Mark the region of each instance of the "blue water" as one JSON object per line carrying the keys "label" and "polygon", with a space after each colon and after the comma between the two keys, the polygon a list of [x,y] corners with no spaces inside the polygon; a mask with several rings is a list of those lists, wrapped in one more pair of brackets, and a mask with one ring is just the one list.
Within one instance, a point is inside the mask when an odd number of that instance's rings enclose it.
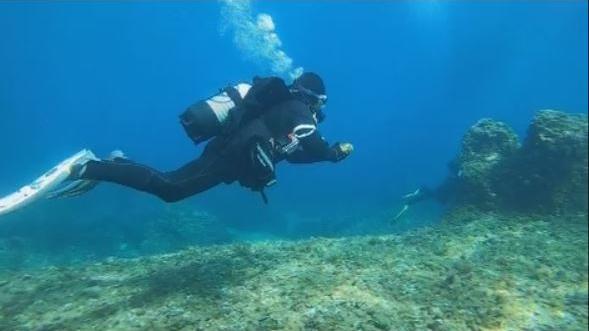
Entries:
{"label": "blue water", "polygon": [[[330,99],[321,131],[329,141],[351,141],[357,149],[344,163],[297,166],[282,164],[278,170],[279,184],[269,190],[270,206],[263,206],[260,197],[236,185],[222,185],[179,205],[211,213],[222,224],[246,236],[258,233],[284,235],[287,219],[319,217],[355,217],[370,228],[372,220],[398,209],[400,196],[420,185],[436,185],[446,176],[446,164],[456,153],[464,130],[484,116],[508,122],[522,136],[535,111],[548,108],[577,113],[588,112],[587,84],[587,1],[415,2],[310,2],[252,2],[253,16],[263,12],[272,16],[283,49],[293,61],[293,66],[319,72],[325,79]],[[229,83],[273,73],[268,63],[253,60],[234,44],[232,30],[222,32],[223,18],[219,2],[113,2],[99,3],[2,1],[0,5],[0,196],[11,192],[67,156],[85,147],[101,155],[120,147],[133,159],[167,171],[197,157],[201,150],[188,141],[176,116],[194,101],[208,96]],[[170,208],[156,198],[113,185],[103,185],[87,196],[69,201],[41,202],[0,221],[0,236],[49,237],[56,243],[78,244],[73,238],[101,241],[92,232],[122,223],[140,227],[142,220]],[[439,213],[439,206],[429,205],[413,214],[416,219],[432,219]],[[313,235],[313,229],[301,232],[302,236]]]}

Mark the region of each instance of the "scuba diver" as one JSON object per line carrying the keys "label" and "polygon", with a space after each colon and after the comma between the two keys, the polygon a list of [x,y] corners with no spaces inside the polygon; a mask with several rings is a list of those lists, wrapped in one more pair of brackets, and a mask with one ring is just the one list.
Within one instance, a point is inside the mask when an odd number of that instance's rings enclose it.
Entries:
{"label": "scuba diver", "polygon": [[305,72],[289,86],[279,77],[255,77],[251,85],[244,83],[222,89],[220,94],[198,102],[187,109],[180,117],[180,121],[189,137],[197,144],[208,141],[200,157],[173,171],[162,172],[148,166],[131,161],[121,151],[115,151],[106,159],[98,159],[91,152],[71,165],[68,180],[69,185],[50,194],[50,198],[70,197],[85,193],[101,182],[111,182],[152,194],[167,202],[175,202],[207,190],[221,183],[239,182],[242,186],[261,193],[266,204],[268,202],[263,190],[276,182],[275,165],[284,160],[291,163],[308,163],[324,161],[339,162],[352,153],[354,147],[349,143],[337,143],[330,146],[322,136],[317,127],[325,118],[323,110],[327,102],[325,85],[320,76],[311,72]]}
{"label": "scuba diver", "polygon": [[415,190],[401,197],[403,205],[400,211],[393,217],[392,222],[394,222],[401,218],[409,209],[412,205],[429,200],[434,200],[440,204],[445,205],[453,203],[461,191],[462,187],[462,172],[459,168],[457,160],[453,160],[448,164],[449,174],[441,184],[434,188],[431,188],[427,186],[422,186]]}

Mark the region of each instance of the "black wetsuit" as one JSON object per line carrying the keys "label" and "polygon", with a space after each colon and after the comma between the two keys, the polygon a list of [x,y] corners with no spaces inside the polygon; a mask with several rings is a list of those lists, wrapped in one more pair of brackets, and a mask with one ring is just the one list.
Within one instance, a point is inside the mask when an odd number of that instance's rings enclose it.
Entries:
{"label": "black wetsuit", "polygon": [[[90,161],[80,178],[111,182],[153,194],[167,202],[175,202],[209,189],[221,183],[229,183],[242,180],[248,176],[249,163],[246,150],[253,136],[278,141],[285,140],[295,127],[303,124],[312,126],[316,125],[312,112],[306,104],[296,98],[281,103],[268,110],[265,114],[244,124],[231,135],[213,138],[206,146],[200,157],[176,170],[168,172],[161,172],[150,167],[127,160],[103,161]],[[301,139],[296,151],[288,155],[276,154],[273,161],[277,163],[285,159],[293,163],[307,163],[323,161],[338,161],[344,157],[337,146],[330,147],[317,129],[310,135]]]}

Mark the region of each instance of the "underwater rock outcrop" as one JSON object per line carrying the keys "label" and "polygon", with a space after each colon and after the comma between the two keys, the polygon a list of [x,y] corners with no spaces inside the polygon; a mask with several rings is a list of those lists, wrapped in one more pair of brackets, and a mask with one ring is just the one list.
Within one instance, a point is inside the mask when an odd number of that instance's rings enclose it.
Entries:
{"label": "underwater rock outcrop", "polygon": [[568,114],[550,110],[545,110],[538,113],[529,127],[527,136],[517,158],[512,164],[516,178],[512,181],[514,194],[512,200],[517,201],[525,208],[539,208],[544,211],[552,211],[560,213],[573,212],[587,212],[588,186],[588,125],[587,116],[583,115]]}
{"label": "underwater rock outcrop", "polygon": [[471,206],[485,210],[508,212],[526,212],[556,214],[587,213],[588,181],[588,124],[586,115],[565,113],[552,110],[544,110],[537,113],[529,127],[526,137],[520,147],[517,136],[509,126],[503,123],[489,119],[483,119],[470,128],[463,138],[461,151],[453,163],[455,168],[450,179],[445,182],[446,192],[452,192],[454,207]]}
{"label": "underwater rock outcrop", "polygon": [[460,179],[460,192],[457,201],[462,204],[476,203],[485,208],[492,208],[496,206],[498,197],[496,191],[495,184],[498,179],[497,169],[504,162],[512,158],[519,148],[518,138],[515,132],[505,123],[489,119],[482,119],[470,128],[463,138],[461,150],[456,161],[459,168],[457,175]]}

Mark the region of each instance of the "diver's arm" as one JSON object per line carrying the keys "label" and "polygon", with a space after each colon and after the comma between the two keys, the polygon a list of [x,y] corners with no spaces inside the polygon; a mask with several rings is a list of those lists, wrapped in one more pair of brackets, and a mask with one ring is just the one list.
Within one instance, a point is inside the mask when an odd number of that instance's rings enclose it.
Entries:
{"label": "diver's arm", "polygon": [[349,153],[344,152],[341,147],[341,144],[337,143],[330,147],[329,145],[316,129],[311,135],[300,139],[300,147],[286,158],[289,163],[310,163],[326,161],[337,162],[343,160]]}
{"label": "diver's arm", "polygon": [[298,164],[302,164],[320,162],[324,160],[320,159],[314,157],[308,153],[301,149],[299,149],[294,152],[290,154],[286,157],[286,159],[289,163]]}
{"label": "diver's arm", "polygon": [[307,106],[302,103],[298,103],[289,113],[291,117],[292,135],[298,139],[299,143],[298,149],[286,157],[287,161],[291,163],[310,163],[326,161],[337,162],[343,160],[352,152],[353,148],[351,144],[341,144],[337,143],[331,146],[328,143],[322,136],[317,127],[317,120],[309,110]]}

